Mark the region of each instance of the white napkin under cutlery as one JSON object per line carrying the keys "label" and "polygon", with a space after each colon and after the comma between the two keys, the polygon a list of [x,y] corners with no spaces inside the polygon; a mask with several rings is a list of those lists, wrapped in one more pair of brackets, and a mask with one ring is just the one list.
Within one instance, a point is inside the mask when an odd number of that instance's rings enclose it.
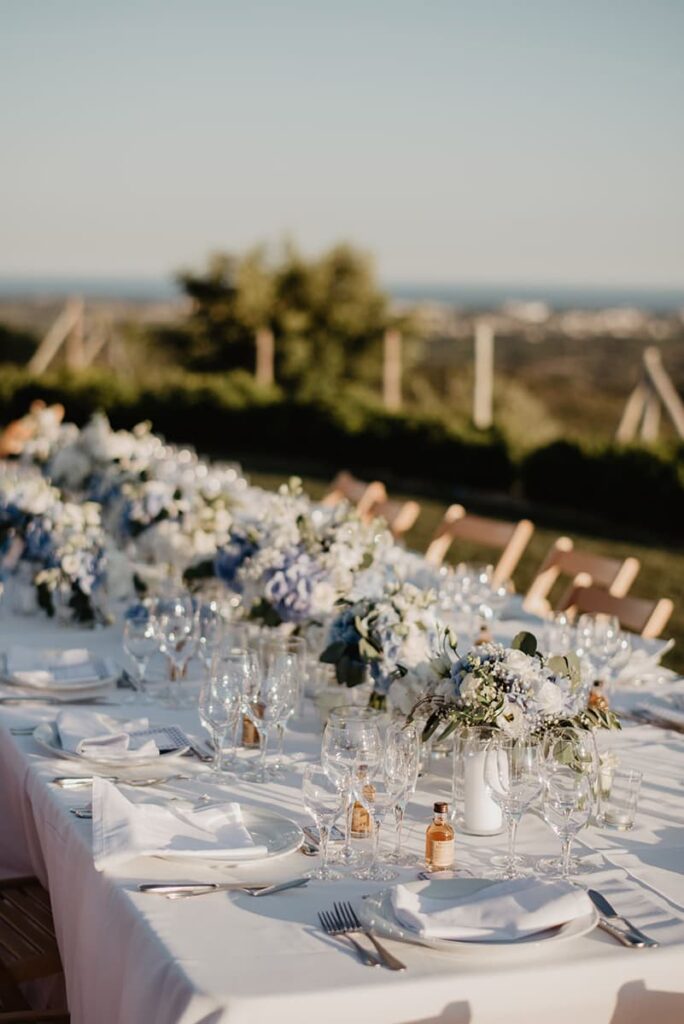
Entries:
{"label": "white napkin under cutlery", "polygon": [[63,749],[86,758],[116,760],[124,763],[128,760],[138,760],[142,757],[153,758],[159,756],[159,748],[153,739],[131,736],[132,732],[148,730],[149,724],[147,717],[125,722],[118,721],[101,712],[91,710],[70,708],[62,711],[57,715],[56,724]]}

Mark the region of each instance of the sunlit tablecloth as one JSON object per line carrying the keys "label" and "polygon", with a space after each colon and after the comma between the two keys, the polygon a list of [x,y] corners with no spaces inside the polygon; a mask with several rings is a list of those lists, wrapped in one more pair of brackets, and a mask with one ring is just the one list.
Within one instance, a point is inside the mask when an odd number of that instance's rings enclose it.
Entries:
{"label": "sunlit tablecloth", "polygon": [[[599,931],[553,949],[447,955],[404,944],[391,947],[409,966],[404,974],[365,968],[337,942],[320,935],[315,913],[342,896],[357,897],[379,886],[355,881],[320,883],[262,900],[224,894],[174,902],[136,892],[140,880],[204,878],[277,879],[308,871],[312,862],[297,852],[268,866],[242,867],[238,876],[226,869],[189,868],[161,860],[139,859],[104,875],[94,871],[90,822],[76,819],[67,808],[88,802],[89,790],[68,794],[49,784],[50,777],[69,770],[69,763],[45,756],[30,737],[12,736],[8,728],[55,717],[49,708],[3,706],[0,711],[0,864],[5,874],[35,873],[50,888],[73,1024],[264,1024],[311,1021],[398,1024],[405,1022],[505,1024],[604,1024],[682,1024],[684,1013],[684,737],[643,725],[610,738],[628,763],[643,770],[645,778],[637,827],[626,835],[588,828],[581,841],[596,863],[591,883],[662,944],[659,950],[627,950]],[[299,791],[301,759],[318,756],[320,737],[318,719],[310,707],[288,733],[286,750],[296,758],[285,782],[260,787],[233,780],[227,785],[231,798],[270,808],[305,822]],[[116,628],[90,632],[60,629],[43,619],[6,619],[0,623],[0,650],[16,640],[43,646],[87,646],[120,657],[120,634]],[[427,776],[408,809],[408,843],[415,852],[420,850],[433,799],[449,794],[446,764],[443,778]],[[520,852],[530,855],[557,853],[557,844],[544,822],[531,813],[524,818],[519,835]],[[458,862],[476,871],[504,846],[502,837],[486,840],[457,836]],[[198,735],[196,713],[152,709],[155,720],[179,723]],[[207,789],[202,780],[177,784],[178,790],[197,794]],[[128,790],[137,800],[159,800],[159,791]],[[202,770],[196,760],[180,759],[184,774]]]}

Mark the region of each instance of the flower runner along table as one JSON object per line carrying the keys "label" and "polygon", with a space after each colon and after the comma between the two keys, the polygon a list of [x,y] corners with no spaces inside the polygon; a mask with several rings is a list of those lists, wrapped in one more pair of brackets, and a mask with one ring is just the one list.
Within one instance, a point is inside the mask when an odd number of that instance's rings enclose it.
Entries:
{"label": "flower runner along table", "polygon": [[[136,891],[139,882],[180,878],[270,881],[298,876],[313,863],[296,852],[270,866],[248,865],[234,871],[140,857],[101,874],[93,866],[90,821],[74,818],[68,808],[88,802],[90,791],[66,792],[50,784],[51,777],[68,771],[68,763],[47,757],[30,736],[12,735],[10,728],[55,717],[48,705],[2,706],[0,713],[0,865],[5,873],[36,873],[50,891],[74,1024],[261,1024],[304,1020],[402,1022],[529,1022],[630,1024],[649,1019],[668,1024],[684,1020],[684,983],[681,970],[684,942],[684,739],[649,726],[630,727],[613,739],[631,765],[644,771],[644,782],[637,827],[629,834],[587,830],[581,840],[595,860],[595,873],[583,877],[660,942],[659,950],[627,950],[600,931],[550,949],[491,950],[449,955],[412,945],[389,944],[408,966],[403,974],[363,967],[340,943],[320,933],[316,913],[341,898],[356,899],[383,886],[361,881],[311,882],[307,887],[260,900],[230,893],[172,902]],[[321,735],[313,709],[307,709],[288,734],[287,751],[298,755],[283,782],[257,787],[240,780],[228,782],[231,798],[275,810],[302,822],[306,820],[301,801],[301,759],[317,759]],[[87,644],[103,654],[118,654],[122,637],[116,628],[86,633],[60,631],[50,621],[5,619],[0,625],[0,649],[17,640],[39,646]],[[449,796],[448,780],[427,776],[410,803],[407,816],[409,847],[419,853],[433,798]],[[457,834],[458,864],[477,873],[503,845],[503,837],[484,840]],[[519,852],[530,855],[557,854],[557,842],[539,817],[528,815],[520,827]],[[159,722],[176,722],[197,734],[196,712],[144,708]],[[203,792],[205,781],[174,782],[178,792]],[[161,790],[139,790],[134,799],[159,801]],[[182,773],[197,773],[200,764],[183,758]],[[127,703],[120,711],[128,718],[137,710]]]}

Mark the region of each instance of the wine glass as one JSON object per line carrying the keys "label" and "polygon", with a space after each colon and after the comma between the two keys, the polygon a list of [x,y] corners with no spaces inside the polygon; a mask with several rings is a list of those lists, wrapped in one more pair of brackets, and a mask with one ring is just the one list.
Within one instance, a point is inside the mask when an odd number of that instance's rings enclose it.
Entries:
{"label": "wine glass", "polygon": [[252,651],[230,647],[223,647],[214,654],[211,666],[211,675],[213,680],[221,682],[224,692],[231,695],[231,708],[233,712],[233,719],[229,725],[228,733],[230,737],[230,750],[223,763],[233,766],[238,764],[237,750],[242,724],[242,714],[249,698],[258,682],[258,659]]}
{"label": "wine glass", "polygon": [[222,751],[224,740],[234,714],[234,694],[229,685],[219,678],[210,678],[202,682],[199,698],[199,715],[203,726],[209,733],[212,741],[214,757],[211,773],[212,778],[217,782],[222,780]]}
{"label": "wine glass", "polygon": [[391,808],[395,806],[401,792],[401,787],[404,781],[390,775],[383,769],[360,785],[354,786],[354,797],[367,812],[372,823],[372,857],[369,865],[354,872],[355,877],[366,880],[379,881],[389,881],[398,878],[398,872],[381,864],[379,854],[381,829],[387,814]]}
{"label": "wine glass", "polygon": [[375,709],[345,706],[331,709],[323,735],[321,757],[322,764],[338,785],[345,812],[345,841],[342,853],[343,862],[354,863],[355,855],[351,843],[352,817],[354,798],[354,785],[360,766],[366,766],[366,770],[374,771],[381,759],[382,745],[377,722],[378,713]]}
{"label": "wine glass", "polygon": [[261,741],[261,752],[260,763],[256,769],[244,777],[256,783],[265,783],[271,780],[267,759],[268,746],[274,731],[279,725],[283,726],[294,709],[296,698],[296,676],[291,662],[276,659],[262,677],[249,695],[245,705],[246,714],[259,733]]}
{"label": "wine glass", "polygon": [[[599,756],[595,736],[592,730],[586,730],[569,727],[558,727],[549,730],[545,735],[542,742],[543,774],[547,778],[556,773],[573,773],[586,778],[593,807],[598,795],[599,775]],[[542,873],[558,875],[562,868],[561,859],[557,857],[540,858],[536,867]],[[592,870],[587,857],[571,857],[570,870],[573,875]]]}
{"label": "wine glass", "polygon": [[329,776],[321,766],[308,763],[304,770],[302,786],[304,805],[314,819],[319,832],[321,861],[319,867],[312,872],[310,877],[325,880],[340,879],[341,874],[328,866],[330,832],[340,811],[339,789],[335,780]]}
{"label": "wine glass", "polygon": [[[272,634],[261,638],[259,646],[261,661],[266,672],[274,662],[286,663],[290,665],[294,674],[297,688],[295,705],[292,713],[298,712],[303,692],[303,682],[306,670],[307,645],[303,637],[279,634]],[[283,750],[284,746],[285,727],[283,722],[276,727],[276,751],[270,768],[272,777],[277,778],[283,776],[284,762]]]}
{"label": "wine glass", "polygon": [[386,858],[389,863],[406,866],[413,865],[415,858],[404,857],[402,849],[403,823],[407,801],[415,789],[418,777],[420,758],[420,738],[415,724],[405,725],[394,723],[387,730],[385,738],[385,770],[388,778],[396,784],[397,796],[394,805],[395,829],[395,847],[392,853]]}
{"label": "wine glass", "polygon": [[499,804],[506,822],[508,834],[508,852],[501,864],[501,877],[508,879],[520,877],[522,861],[514,852],[518,825],[523,815],[542,791],[542,760],[538,739],[531,737],[514,738],[496,735],[492,739],[485,756],[484,773],[486,787],[495,803]]}
{"label": "wine glass", "polygon": [[146,692],[146,673],[150,658],[159,650],[159,645],[155,622],[148,609],[143,604],[135,606],[127,612],[124,625],[123,638],[123,644],[124,650],[134,663],[136,668],[136,690],[143,695],[145,703],[149,703],[150,699]]}
{"label": "wine glass", "polygon": [[592,808],[592,796],[589,780],[586,775],[567,768],[547,773],[544,781],[543,796],[543,810],[544,818],[556,835],[560,838],[562,846],[561,851],[560,874],[567,881],[572,869],[571,857],[572,843],[575,836],[589,821]]}
{"label": "wine glass", "polygon": [[[169,665],[170,683],[180,680],[184,675],[188,662],[195,650],[197,642],[196,625],[192,600],[189,595],[178,594],[169,598],[163,598],[158,601],[156,618],[161,651],[166,654]],[[172,706],[179,706],[180,703],[169,688],[169,701]]]}
{"label": "wine glass", "polygon": [[215,652],[223,639],[224,621],[217,601],[213,600],[199,604],[196,613],[197,654],[206,670],[210,670]]}

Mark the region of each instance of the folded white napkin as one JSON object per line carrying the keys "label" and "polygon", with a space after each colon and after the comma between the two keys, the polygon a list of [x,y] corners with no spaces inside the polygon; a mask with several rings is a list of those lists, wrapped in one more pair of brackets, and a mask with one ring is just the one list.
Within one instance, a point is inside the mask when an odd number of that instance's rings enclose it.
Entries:
{"label": "folded white napkin", "polygon": [[111,783],[97,777],[93,781],[92,799],[94,860],[97,871],[138,856],[157,856],[178,858],[246,860],[267,856],[267,847],[256,845],[243,823],[241,808],[237,802],[196,810],[180,810],[176,804],[165,806],[149,803],[132,803]]}
{"label": "folded white napkin", "polygon": [[39,688],[57,688],[82,687],[88,682],[97,683],[103,678],[104,664],[86,649],[78,648],[63,650],[38,650],[16,646],[8,651],[6,659],[7,675],[13,681],[21,685]]}
{"label": "folded white napkin", "polygon": [[391,899],[397,921],[404,927],[423,937],[466,941],[505,940],[513,941],[591,914],[592,906],[587,894],[569,883],[561,881],[542,881],[524,878],[496,883],[452,901],[428,896],[399,885],[393,889]]}
{"label": "folded white napkin", "polygon": [[669,640],[665,642],[659,640],[650,642],[651,646],[646,646],[631,650],[623,659],[618,654],[611,667],[611,673],[618,683],[639,683],[643,685],[656,682],[663,673],[659,662],[674,645],[674,640]]}
{"label": "folded white napkin", "polygon": [[147,717],[125,722],[118,721],[105,714],[93,710],[69,708],[61,711],[57,716],[56,724],[63,749],[87,758],[115,761],[137,760],[143,757],[153,758],[159,755],[159,750],[155,741],[149,738],[131,736],[131,733],[148,729],[149,723]]}

